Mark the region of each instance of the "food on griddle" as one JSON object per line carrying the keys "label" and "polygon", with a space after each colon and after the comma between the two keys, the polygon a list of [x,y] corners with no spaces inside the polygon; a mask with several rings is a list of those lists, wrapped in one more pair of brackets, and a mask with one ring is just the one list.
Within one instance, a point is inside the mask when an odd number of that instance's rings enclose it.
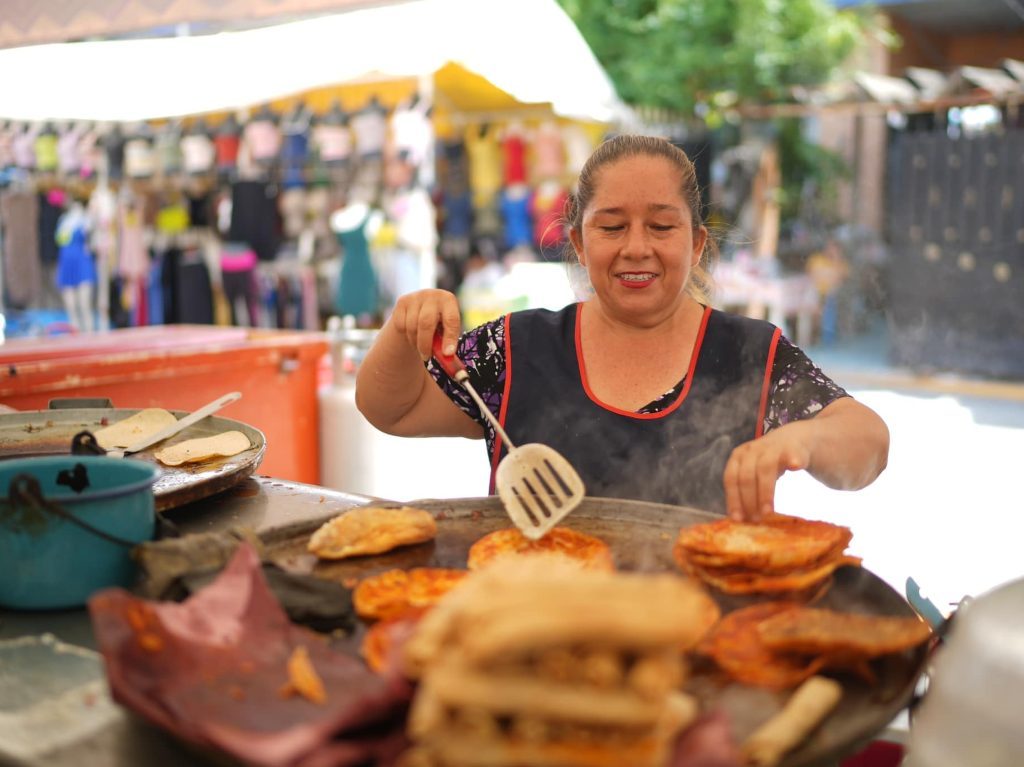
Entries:
{"label": "food on griddle", "polygon": [[702,653],[712,658],[719,667],[735,680],[746,684],[773,689],[785,689],[794,687],[815,674],[824,665],[821,658],[805,658],[774,653],[762,643],[757,628],[763,621],[790,610],[797,606],[791,602],[765,602],[736,610],[723,616],[701,641],[698,649]]}
{"label": "food on griddle", "polygon": [[610,571],[615,570],[612,552],[608,544],[596,537],[564,526],[557,526],[538,540],[529,540],[515,527],[497,530],[482,537],[471,546],[468,553],[468,566],[470,570],[477,570],[506,558],[527,554],[543,553],[568,559],[587,569]]}
{"label": "food on griddle", "polygon": [[393,569],[362,579],[353,592],[353,603],[359,617],[369,620],[384,620],[398,616],[412,608],[431,607],[466,576],[468,571],[442,568],[414,568],[408,571]]}
{"label": "food on griddle", "polygon": [[776,514],[756,523],[738,522],[726,519],[682,528],[673,549],[673,555],[680,568],[722,592],[733,594],[773,594],[778,595],[809,594],[825,583],[836,567],[860,564],[860,559],[844,553],[853,535],[848,528],[821,521],[809,520]]}
{"label": "food on griddle", "polygon": [[158,461],[169,466],[175,466],[202,462],[217,457],[230,457],[249,449],[251,445],[249,438],[243,433],[235,430],[207,437],[190,439],[162,449],[154,453]]}
{"label": "food on griddle", "polygon": [[761,642],[772,651],[793,654],[820,654],[829,658],[832,664],[848,659],[854,662],[904,650],[918,646],[931,637],[931,629],[926,622],[916,617],[896,617],[846,613],[820,608],[799,607],[779,614],[758,624],[757,631]]}
{"label": "food on griddle", "polygon": [[425,760],[446,765],[559,765],[563,767],[662,766],[676,734],[698,715],[697,701],[677,691],[686,678],[685,649],[694,645],[719,615],[717,606],[698,583],[672,575],[627,574],[581,569],[562,558],[535,554],[508,559],[473,574],[422,618],[404,649],[407,673],[420,681],[409,719],[409,732]]}
{"label": "food on griddle", "polygon": [[288,680],[281,690],[283,697],[299,695],[318,705],[324,705],[327,701],[327,694],[322,680],[315,670],[306,647],[300,645],[294,649],[287,662],[287,668]]}
{"label": "food on griddle", "polygon": [[777,689],[792,687],[823,669],[852,669],[871,684],[875,677],[867,662],[875,658],[915,647],[928,639],[931,632],[926,623],[914,617],[893,617],[844,613],[822,608],[809,608],[797,603],[776,601],[758,604],[736,610],[724,616],[700,643],[700,651],[709,656],[731,677],[743,683]]}
{"label": "food on griddle", "polygon": [[433,539],[437,532],[436,522],[429,512],[411,507],[392,508],[376,507],[360,507],[346,512],[330,520],[314,532],[308,544],[308,550],[322,559],[341,559],[355,556],[382,553],[401,546],[424,542]]}
{"label": "food on griddle", "polygon": [[746,764],[756,767],[774,767],[784,755],[805,740],[808,736],[838,704],[842,696],[842,687],[837,681],[819,676],[815,676],[808,679],[797,688],[780,711],[755,730],[742,745],[742,754]]}
{"label": "food on griddle", "polygon": [[421,608],[409,608],[398,616],[378,621],[367,629],[360,646],[360,653],[370,669],[377,673],[384,673],[391,665],[400,673],[402,668],[400,654],[401,648],[415,629],[416,625],[431,608],[422,606]]}
{"label": "food on griddle", "polygon": [[158,432],[177,421],[176,417],[166,410],[159,408],[147,408],[115,423],[95,431],[94,436],[101,447],[108,450],[115,448],[126,448],[135,443]]}

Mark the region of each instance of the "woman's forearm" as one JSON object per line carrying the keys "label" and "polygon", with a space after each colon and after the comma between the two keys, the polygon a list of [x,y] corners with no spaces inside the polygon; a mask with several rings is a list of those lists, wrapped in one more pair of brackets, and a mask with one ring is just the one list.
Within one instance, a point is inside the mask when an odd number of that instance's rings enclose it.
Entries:
{"label": "woman's forearm", "polygon": [[851,398],[843,398],[833,402],[814,418],[802,423],[814,430],[813,446],[807,471],[824,484],[835,489],[853,490],[862,488],[873,482],[886,467],[889,447],[889,431],[883,420],[869,408]]}
{"label": "woman's forearm", "polygon": [[380,331],[373,345],[359,367],[356,383],[356,406],[372,425],[386,433],[401,434],[399,427],[403,419],[412,411],[423,396],[425,386],[433,385],[417,352],[395,328],[390,321]]}

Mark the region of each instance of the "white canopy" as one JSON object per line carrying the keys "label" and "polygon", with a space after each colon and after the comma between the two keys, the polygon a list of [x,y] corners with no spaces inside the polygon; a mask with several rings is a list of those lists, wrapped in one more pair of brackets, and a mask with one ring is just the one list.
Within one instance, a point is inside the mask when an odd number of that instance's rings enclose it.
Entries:
{"label": "white canopy", "polygon": [[550,103],[558,115],[607,123],[626,118],[629,110],[620,102],[607,76],[571,20],[553,0],[413,0],[406,3],[351,11],[258,29],[201,36],[53,44],[0,50],[0,118],[36,121],[70,119],[128,121],[188,115],[246,107],[313,89],[368,79],[430,76],[447,62],[458,63],[525,103]]}

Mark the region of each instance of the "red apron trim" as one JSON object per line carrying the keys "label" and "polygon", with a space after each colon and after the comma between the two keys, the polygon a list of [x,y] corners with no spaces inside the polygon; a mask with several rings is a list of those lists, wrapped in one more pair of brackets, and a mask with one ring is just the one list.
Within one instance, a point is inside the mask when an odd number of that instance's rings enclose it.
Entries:
{"label": "red apron trim", "polygon": [[581,381],[585,392],[590,400],[604,409],[620,415],[640,420],[651,420],[665,417],[680,407],[686,398],[694,379],[694,373],[705,335],[706,329],[712,310],[710,306],[705,308],[698,333],[691,356],[683,388],[674,402],[663,410],[653,413],[638,413],[623,410],[607,404],[602,401],[594,394],[589,385],[582,353],[581,336],[581,320],[583,303],[577,305],[575,336],[575,345],[578,365]]}
{"label": "red apron trim", "polygon": [[766,411],[773,367],[778,341],[781,335],[781,330],[776,328],[773,334],[768,353],[766,365],[764,374],[756,428],[754,437],[759,439],[763,434],[765,413]]}

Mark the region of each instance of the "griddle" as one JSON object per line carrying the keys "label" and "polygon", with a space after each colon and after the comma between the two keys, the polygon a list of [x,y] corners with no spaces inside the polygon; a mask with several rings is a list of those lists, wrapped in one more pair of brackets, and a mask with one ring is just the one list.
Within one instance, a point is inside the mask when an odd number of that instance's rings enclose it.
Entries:
{"label": "griddle", "polygon": [[[254,472],[262,461],[266,450],[266,439],[261,431],[244,423],[216,416],[210,416],[161,443],[125,457],[152,463],[161,469],[161,475],[153,487],[156,511],[163,512],[209,496],[229,488]],[[70,453],[72,440],[76,433],[86,430],[93,432],[137,413],[141,409],[99,408],[61,408],[38,411],[26,411],[0,415],[0,460],[4,459]],[[166,447],[191,439],[212,436],[230,430],[240,431],[250,439],[251,447],[239,454],[176,467],[166,466],[156,460],[154,453]],[[187,411],[170,411],[177,419],[187,415]]]}
{"label": "griddle", "polygon": [[[260,533],[270,558],[289,568],[307,571],[351,586],[360,579],[392,568],[433,567],[465,568],[469,545],[490,531],[512,526],[496,496],[447,500],[430,499],[401,503],[376,504],[387,506],[411,505],[433,512],[439,524],[436,540],[378,555],[331,562],[319,561],[305,550],[309,535],[332,514],[310,521],[270,529]],[[926,646],[877,659],[872,666],[879,680],[873,688],[854,676],[838,675],[845,691],[839,706],[809,738],[781,762],[782,767],[826,767],[857,751],[888,725],[910,701],[926,662]],[[619,499],[587,498],[563,524],[601,538],[611,546],[618,570],[646,572],[678,572],[671,550],[681,527],[721,519],[716,515],[690,508]],[[731,716],[736,736],[741,740],[783,705],[789,693],[777,693],[726,681],[710,667],[695,666],[689,689],[707,710],[722,706]],[[866,568],[845,566],[835,571],[830,589],[815,605],[842,611],[891,616],[917,615],[898,592]],[[728,596],[711,591],[725,613],[765,598]],[[361,623],[355,634],[338,641],[351,652],[357,653],[365,628]]]}

